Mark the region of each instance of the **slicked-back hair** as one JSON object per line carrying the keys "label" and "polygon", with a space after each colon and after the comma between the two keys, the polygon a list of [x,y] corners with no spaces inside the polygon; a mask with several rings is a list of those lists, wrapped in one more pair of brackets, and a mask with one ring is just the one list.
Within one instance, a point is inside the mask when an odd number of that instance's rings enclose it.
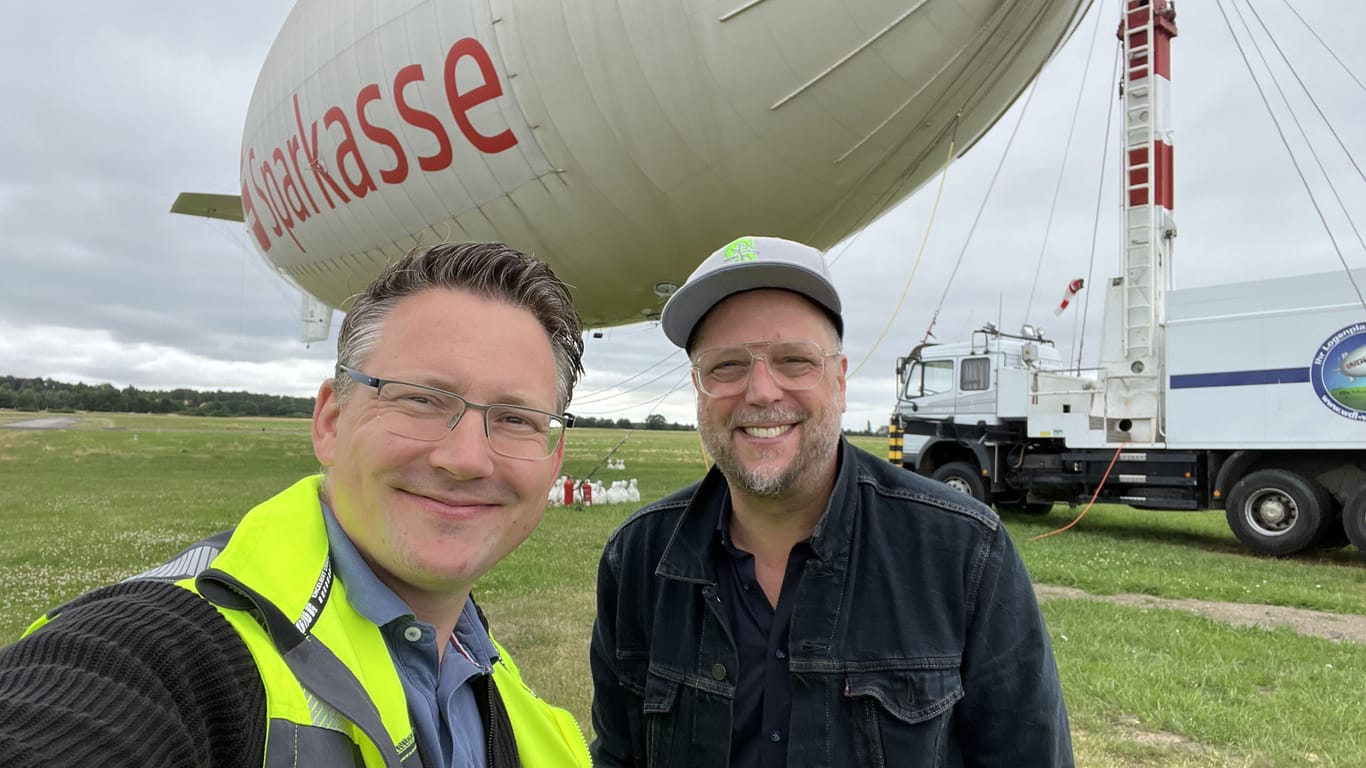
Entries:
{"label": "slicked-back hair", "polygon": [[[383,321],[401,300],[427,290],[439,288],[464,290],[484,298],[526,309],[533,314],[550,339],[555,361],[557,384],[557,411],[563,411],[570,401],[575,384],[582,373],[583,346],[581,317],[573,306],[569,289],[544,262],[499,243],[445,243],[422,249],[416,249],[384,269],[355,300],[345,316],[338,337],[338,365],[364,370],[364,362],[380,338]],[[340,401],[346,401],[355,383],[349,376],[337,375],[335,387]]]}

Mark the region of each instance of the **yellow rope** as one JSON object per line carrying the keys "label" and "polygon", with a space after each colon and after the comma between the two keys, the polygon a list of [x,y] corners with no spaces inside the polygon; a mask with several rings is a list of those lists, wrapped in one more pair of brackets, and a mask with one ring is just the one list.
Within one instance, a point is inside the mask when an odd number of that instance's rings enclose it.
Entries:
{"label": "yellow rope", "polygon": [[848,374],[848,378],[854,377],[871,358],[875,351],[887,335],[902,307],[927,246],[929,236],[932,228],[953,157],[955,139],[951,137],[948,148],[947,155],[938,190],[935,198],[922,242],[913,267],[907,279],[900,297],[883,330],[865,356],[853,370]]}

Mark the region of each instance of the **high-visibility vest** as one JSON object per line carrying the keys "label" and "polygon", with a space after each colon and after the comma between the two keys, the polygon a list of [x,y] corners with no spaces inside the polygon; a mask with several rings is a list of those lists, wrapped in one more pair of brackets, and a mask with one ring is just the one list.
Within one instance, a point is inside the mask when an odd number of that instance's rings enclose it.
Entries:
{"label": "high-visibility vest", "polygon": [[[346,598],[345,586],[333,577],[326,528],[319,501],[320,476],[312,475],[251,510],[233,531],[204,540],[164,565],[135,577],[169,580],[206,598],[237,630],[253,656],[265,688],[268,716],[265,766],[340,766],[362,764],[368,768],[411,768],[419,764],[417,747],[400,678],[379,628],[356,611]],[[591,765],[585,740],[571,714],[541,701],[524,683],[508,653],[495,642],[500,658],[493,666],[492,678],[512,725],[521,763],[525,768],[558,768]],[[47,616],[30,627],[30,633],[47,622]]]}

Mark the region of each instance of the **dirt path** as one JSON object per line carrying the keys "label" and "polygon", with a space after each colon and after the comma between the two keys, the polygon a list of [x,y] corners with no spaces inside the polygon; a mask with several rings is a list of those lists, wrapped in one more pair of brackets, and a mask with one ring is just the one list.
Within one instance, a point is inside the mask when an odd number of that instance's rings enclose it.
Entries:
{"label": "dirt path", "polygon": [[1194,599],[1171,599],[1138,594],[1096,595],[1075,588],[1037,584],[1035,590],[1040,602],[1052,598],[1085,599],[1137,607],[1153,607],[1187,611],[1204,617],[1238,626],[1251,626],[1263,628],[1286,626],[1303,635],[1322,637],[1339,642],[1366,644],[1366,615],[1338,614],[1279,606],[1209,601]]}

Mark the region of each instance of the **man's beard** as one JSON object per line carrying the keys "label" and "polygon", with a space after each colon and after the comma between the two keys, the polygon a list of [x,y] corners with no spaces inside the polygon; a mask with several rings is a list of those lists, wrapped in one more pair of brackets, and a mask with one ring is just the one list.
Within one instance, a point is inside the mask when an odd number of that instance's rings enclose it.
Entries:
{"label": "man's beard", "polygon": [[[721,430],[702,428],[701,434],[705,447],[732,487],[755,497],[774,499],[783,497],[799,486],[802,480],[813,472],[819,472],[824,462],[835,452],[839,434],[839,423],[833,419],[813,420],[804,411],[775,408],[745,410],[732,415]],[[802,431],[797,453],[785,468],[765,468],[747,469],[736,456],[731,439],[732,431],[743,425],[800,422]],[[699,412],[699,426],[706,421]],[[761,461],[768,457],[760,453],[757,458]]]}

